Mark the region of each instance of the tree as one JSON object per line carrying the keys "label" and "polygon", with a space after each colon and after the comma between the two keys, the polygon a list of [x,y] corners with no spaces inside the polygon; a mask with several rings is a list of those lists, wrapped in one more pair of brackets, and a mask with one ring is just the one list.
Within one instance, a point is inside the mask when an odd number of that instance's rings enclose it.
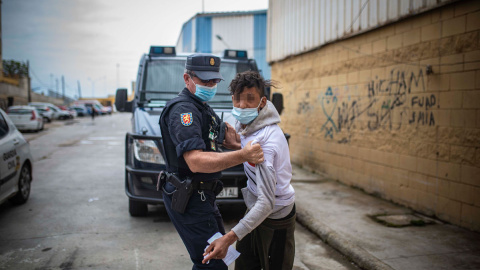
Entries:
{"label": "tree", "polygon": [[26,63],[20,62],[13,60],[3,60],[3,72],[5,77],[18,78],[26,76],[28,76],[28,68]]}

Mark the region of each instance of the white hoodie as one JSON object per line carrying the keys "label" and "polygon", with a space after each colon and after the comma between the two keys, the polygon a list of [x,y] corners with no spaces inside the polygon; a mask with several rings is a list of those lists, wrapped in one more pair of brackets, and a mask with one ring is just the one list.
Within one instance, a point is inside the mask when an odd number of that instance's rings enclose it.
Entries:
{"label": "white hoodie", "polygon": [[263,222],[266,218],[277,219],[283,218],[289,214],[293,208],[295,197],[295,193],[293,188],[290,183],[292,172],[288,145],[283,132],[277,124],[280,122],[280,116],[271,102],[268,100],[266,105],[259,113],[257,118],[243,129],[241,127],[241,123],[236,122],[236,130],[240,134],[242,149],[248,142],[253,140],[261,145],[264,155],[265,162],[255,165],[244,162],[244,169],[248,178],[247,185],[242,191],[246,205],[249,211],[241,221],[232,229],[240,240]]}

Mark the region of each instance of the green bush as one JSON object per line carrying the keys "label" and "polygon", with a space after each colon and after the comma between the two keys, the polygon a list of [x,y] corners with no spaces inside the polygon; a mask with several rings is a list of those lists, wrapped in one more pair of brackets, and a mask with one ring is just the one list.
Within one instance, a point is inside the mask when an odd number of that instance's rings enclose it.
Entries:
{"label": "green bush", "polygon": [[17,78],[21,77],[28,76],[28,68],[26,64],[26,63],[19,62],[14,60],[3,60],[3,70],[4,76],[13,78]]}

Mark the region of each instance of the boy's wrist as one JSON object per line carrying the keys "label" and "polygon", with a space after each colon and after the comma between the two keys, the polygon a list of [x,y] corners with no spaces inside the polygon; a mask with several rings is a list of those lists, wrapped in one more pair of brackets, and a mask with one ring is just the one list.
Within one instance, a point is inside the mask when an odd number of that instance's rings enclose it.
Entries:
{"label": "boy's wrist", "polygon": [[234,242],[238,240],[238,238],[234,231],[231,231],[226,234],[227,238],[229,241],[230,245],[234,243]]}

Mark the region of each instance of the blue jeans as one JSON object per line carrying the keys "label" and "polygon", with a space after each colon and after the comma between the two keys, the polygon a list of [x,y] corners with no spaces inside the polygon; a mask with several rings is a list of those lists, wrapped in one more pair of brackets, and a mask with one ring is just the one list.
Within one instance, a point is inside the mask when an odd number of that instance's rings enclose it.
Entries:
{"label": "blue jeans", "polygon": [[207,240],[217,232],[225,233],[222,218],[218,208],[215,202],[216,197],[212,191],[204,191],[203,201],[201,194],[194,190],[183,215],[171,209],[171,204],[173,193],[176,188],[171,184],[167,182],[163,188],[163,196],[165,207],[170,218],[189,253],[191,259],[194,264],[192,270],[207,269],[212,269],[227,270],[228,268],[222,260],[210,260],[210,264],[202,264],[204,250],[208,244]]}

